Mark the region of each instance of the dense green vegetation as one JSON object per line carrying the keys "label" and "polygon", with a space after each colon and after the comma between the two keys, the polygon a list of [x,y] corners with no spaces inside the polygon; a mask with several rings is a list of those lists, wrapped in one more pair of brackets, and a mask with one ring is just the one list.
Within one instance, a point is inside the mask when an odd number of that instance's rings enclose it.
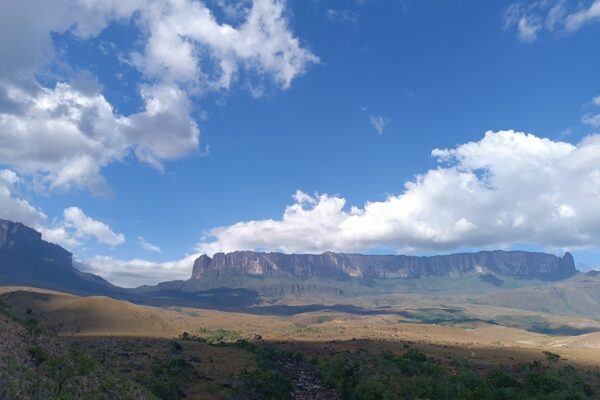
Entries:
{"label": "dense green vegetation", "polygon": [[441,307],[437,308],[422,308],[414,310],[410,310],[399,312],[402,316],[425,323],[436,324],[450,324],[448,325],[456,324],[481,321],[481,320],[467,314],[462,308],[450,307]]}
{"label": "dense green vegetation", "polygon": [[289,380],[279,372],[269,369],[260,368],[252,371],[242,371],[236,378],[234,393],[231,400],[282,400],[291,399],[292,386]]}
{"label": "dense green vegetation", "polygon": [[327,322],[334,320],[334,317],[329,315],[322,315],[317,317],[315,322],[318,324],[324,323]]}
{"label": "dense green vegetation", "polygon": [[540,316],[532,315],[500,315],[487,322],[489,322],[504,326],[513,327],[533,332],[552,335],[579,335],[599,331],[598,327],[585,327],[581,328],[568,325],[558,325]]}
{"label": "dense green vegetation", "polygon": [[174,355],[163,360],[157,360],[151,365],[150,369],[145,371],[137,376],[136,380],[145,386],[155,395],[161,399],[179,399],[185,397],[184,389],[186,385],[192,382],[196,377],[193,366],[187,362],[181,357]]}
{"label": "dense green vegetation", "polygon": [[204,339],[208,343],[214,344],[215,343],[230,342],[234,342],[242,338],[240,332],[230,330],[222,329],[213,329],[201,328],[197,330],[195,337],[199,339]]}
{"label": "dense green vegetation", "polygon": [[236,378],[236,385],[234,391],[234,400],[285,400],[292,399],[293,386],[289,378],[281,373],[278,363],[283,359],[295,358],[298,359],[303,358],[301,354],[287,351],[268,345],[258,345],[244,341],[240,341],[232,345],[252,353],[256,356],[257,368],[253,371],[242,371]]}
{"label": "dense green vegetation", "polygon": [[[557,324],[539,315],[498,315],[488,319],[481,318],[468,314],[463,308],[457,307],[440,307],[433,308],[420,308],[412,310],[399,311],[398,314],[402,315],[403,317],[423,323],[431,324],[454,325],[458,325],[475,322],[479,322],[505,326],[526,330],[532,332],[553,335],[578,335],[595,332],[598,332],[600,329],[592,326],[586,327],[579,327]],[[400,324],[405,321],[399,320]]]}
{"label": "dense green vegetation", "polygon": [[511,367],[498,367],[491,371],[483,372],[467,362],[453,362],[448,365],[444,365],[416,350],[409,349],[405,354],[398,356],[388,352],[375,354],[364,351],[339,354],[319,363],[327,383],[337,389],[343,400],[447,399],[476,400],[516,400],[521,399],[554,400],[572,400],[597,398],[597,394],[586,382],[586,374],[569,366],[562,367],[558,365],[559,356],[548,352],[546,356],[548,363],[535,362]]}

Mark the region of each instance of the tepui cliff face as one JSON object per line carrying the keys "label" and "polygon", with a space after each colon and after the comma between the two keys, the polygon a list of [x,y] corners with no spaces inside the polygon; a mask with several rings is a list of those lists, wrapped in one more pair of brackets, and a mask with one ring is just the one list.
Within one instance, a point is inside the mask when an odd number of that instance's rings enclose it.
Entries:
{"label": "tepui cliff face", "polygon": [[6,220],[0,220],[0,254],[6,259],[13,258],[18,260],[36,258],[45,260],[59,266],[70,268],[72,267],[72,254],[58,245],[42,240],[41,233],[20,223]]}
{"label": "tepui cliff face", "polygon": [[35,230],[20,223],[6,220],[0,220],[0,285],[31,286],[42,288],[62,290],[78,294],[103,294],[112,289],[110,284],[98,276],[81,272],[73,267],[73,258],[71,253],[58,245],[44,241],[41,234]]}
{"label": "tepui cliff face", "polygon": [[218,272],[235,271],[240,274],[253,275],[270,275],[280,273],[298,277],[319,276],[333,278],[363,277],[368,278],[406,278],[413,279],[437,276],[459,276],[470,273],[491,273],[522,278],[532,278],[555,280],[569,277],[576,273],[574,260],[570,252],[561,257],[550,254],[519,251],[502,251],[498,250],[425,257],[398,255],[368,255],[325,252],[317,255],[309,254],[262,253],[250,251],[240,251],[229,253],[216,253],[212,258],[206,255],[200,256],[194,263],[192,279],[201,279],[208,272]]}

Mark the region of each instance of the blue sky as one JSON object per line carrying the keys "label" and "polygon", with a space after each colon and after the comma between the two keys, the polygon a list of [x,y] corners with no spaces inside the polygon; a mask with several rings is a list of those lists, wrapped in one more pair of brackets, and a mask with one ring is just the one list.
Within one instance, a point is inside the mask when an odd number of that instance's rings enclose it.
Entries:
{"label": "blue sky", "polygon": [[[0,162],[5,190],[0,217],[21,220],[43,231],[45,237],[67,246],[94,271],[126,285],[187,276],[190,258],[199,253],[243,249],[320,252],[325,250],[424,254],[488,248],[522,248],[556,252],[571,250],[586,267],[600,265],[600,250],[593,238],[600,233],[600,214],[593,207],[600,198],[600,141],[593,133],[600,131],[600,51],[600,2],[426,1],[227,1],[157,0],[143,3],[135,0],[58,9],[44,21],[15,1],[6,2],[1,16],[25,22],[2,29],[3,54],[14,54],[14,59],[0,62]],[[120,276],[127,271],[140,277],[132,282]],[[247,36],[258,40],[239,45]]]}

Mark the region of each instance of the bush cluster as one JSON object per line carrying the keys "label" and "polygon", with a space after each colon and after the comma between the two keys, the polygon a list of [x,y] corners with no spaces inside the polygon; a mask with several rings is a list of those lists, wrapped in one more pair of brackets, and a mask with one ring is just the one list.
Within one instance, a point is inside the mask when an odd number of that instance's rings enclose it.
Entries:
{"label": "bush cluster", "polygon": [[526,399],[549,400],[572,400],[597,398],[591,387],[586,383],[584,373],[572,367],[559,367],[555,354],[546,355],[548,363],[535,362],[511,367],[500,367],[488,372],[481,372],[467,362],[455,362],[448,367],[416,350],[411,349],[399,356],[386,352],[375,354],[365,351],[342,353],[319,363],[326,382],[337,390],[344,400],[446,399],[477,400],[513,400]]}

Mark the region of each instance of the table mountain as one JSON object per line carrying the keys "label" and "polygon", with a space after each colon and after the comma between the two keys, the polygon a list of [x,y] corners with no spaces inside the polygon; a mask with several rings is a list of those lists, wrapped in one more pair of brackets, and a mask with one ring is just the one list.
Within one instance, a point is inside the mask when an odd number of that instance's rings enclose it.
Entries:
{"label": "table mountain", "polygon": [[270,275],[281,273],[304,278],[316,276],[338,279],[362,277],[367,278],[401,278],[416,279],[424,277],[457,276],[470,273],[495,274],[531,279],[558,280],[572,276],[577,272],[572,255],[568,252],[562,257],[550,254],[520,251],[505,251],[498,250],[433,256],[379,255],[367,255],[326,252],[318,255],[303,254],[263,253],[248,251],[240,251],[229,253],[216,253],[212,258],[204,254],[195,261],[191,279],[201,279],[208,272],[215,273],[233,271],[248,275]]}
{"label": "table mountain", "polygon": [[[310,299],[314,301],[331,301],[358,296],[416,292],[423,294],[435,289],[437,294],[446,291],[454,293],[456,282],[460,282],[459,292],[476,295],[503,290],[504,277],[513,277],[509,288],[535,285],[540,282],[532,279],[558,281],[576,274],[573,257],[568,253],[561,257],[550,254],[516,251],[487,251],[423,257],[400,255],[364,255],[326,252],[322,254],[292,254],[239,251],[226,254],[218,253],[211,257],[204,255],[195,260],[192,276],[189,280],[164,282],[157,285],[130,289],[119,288],[97,276],[79,271],[71,253],[59,246],[42,240],[41,233],[20,223],[0,219],[0,286],[30,286],[79,294],[107,295],[116,298],[145,304],[243,308],[252,306],[263,300],[292,299]],[[441,278],[425,280],[430,284],[417,288],[418,278]]]}

